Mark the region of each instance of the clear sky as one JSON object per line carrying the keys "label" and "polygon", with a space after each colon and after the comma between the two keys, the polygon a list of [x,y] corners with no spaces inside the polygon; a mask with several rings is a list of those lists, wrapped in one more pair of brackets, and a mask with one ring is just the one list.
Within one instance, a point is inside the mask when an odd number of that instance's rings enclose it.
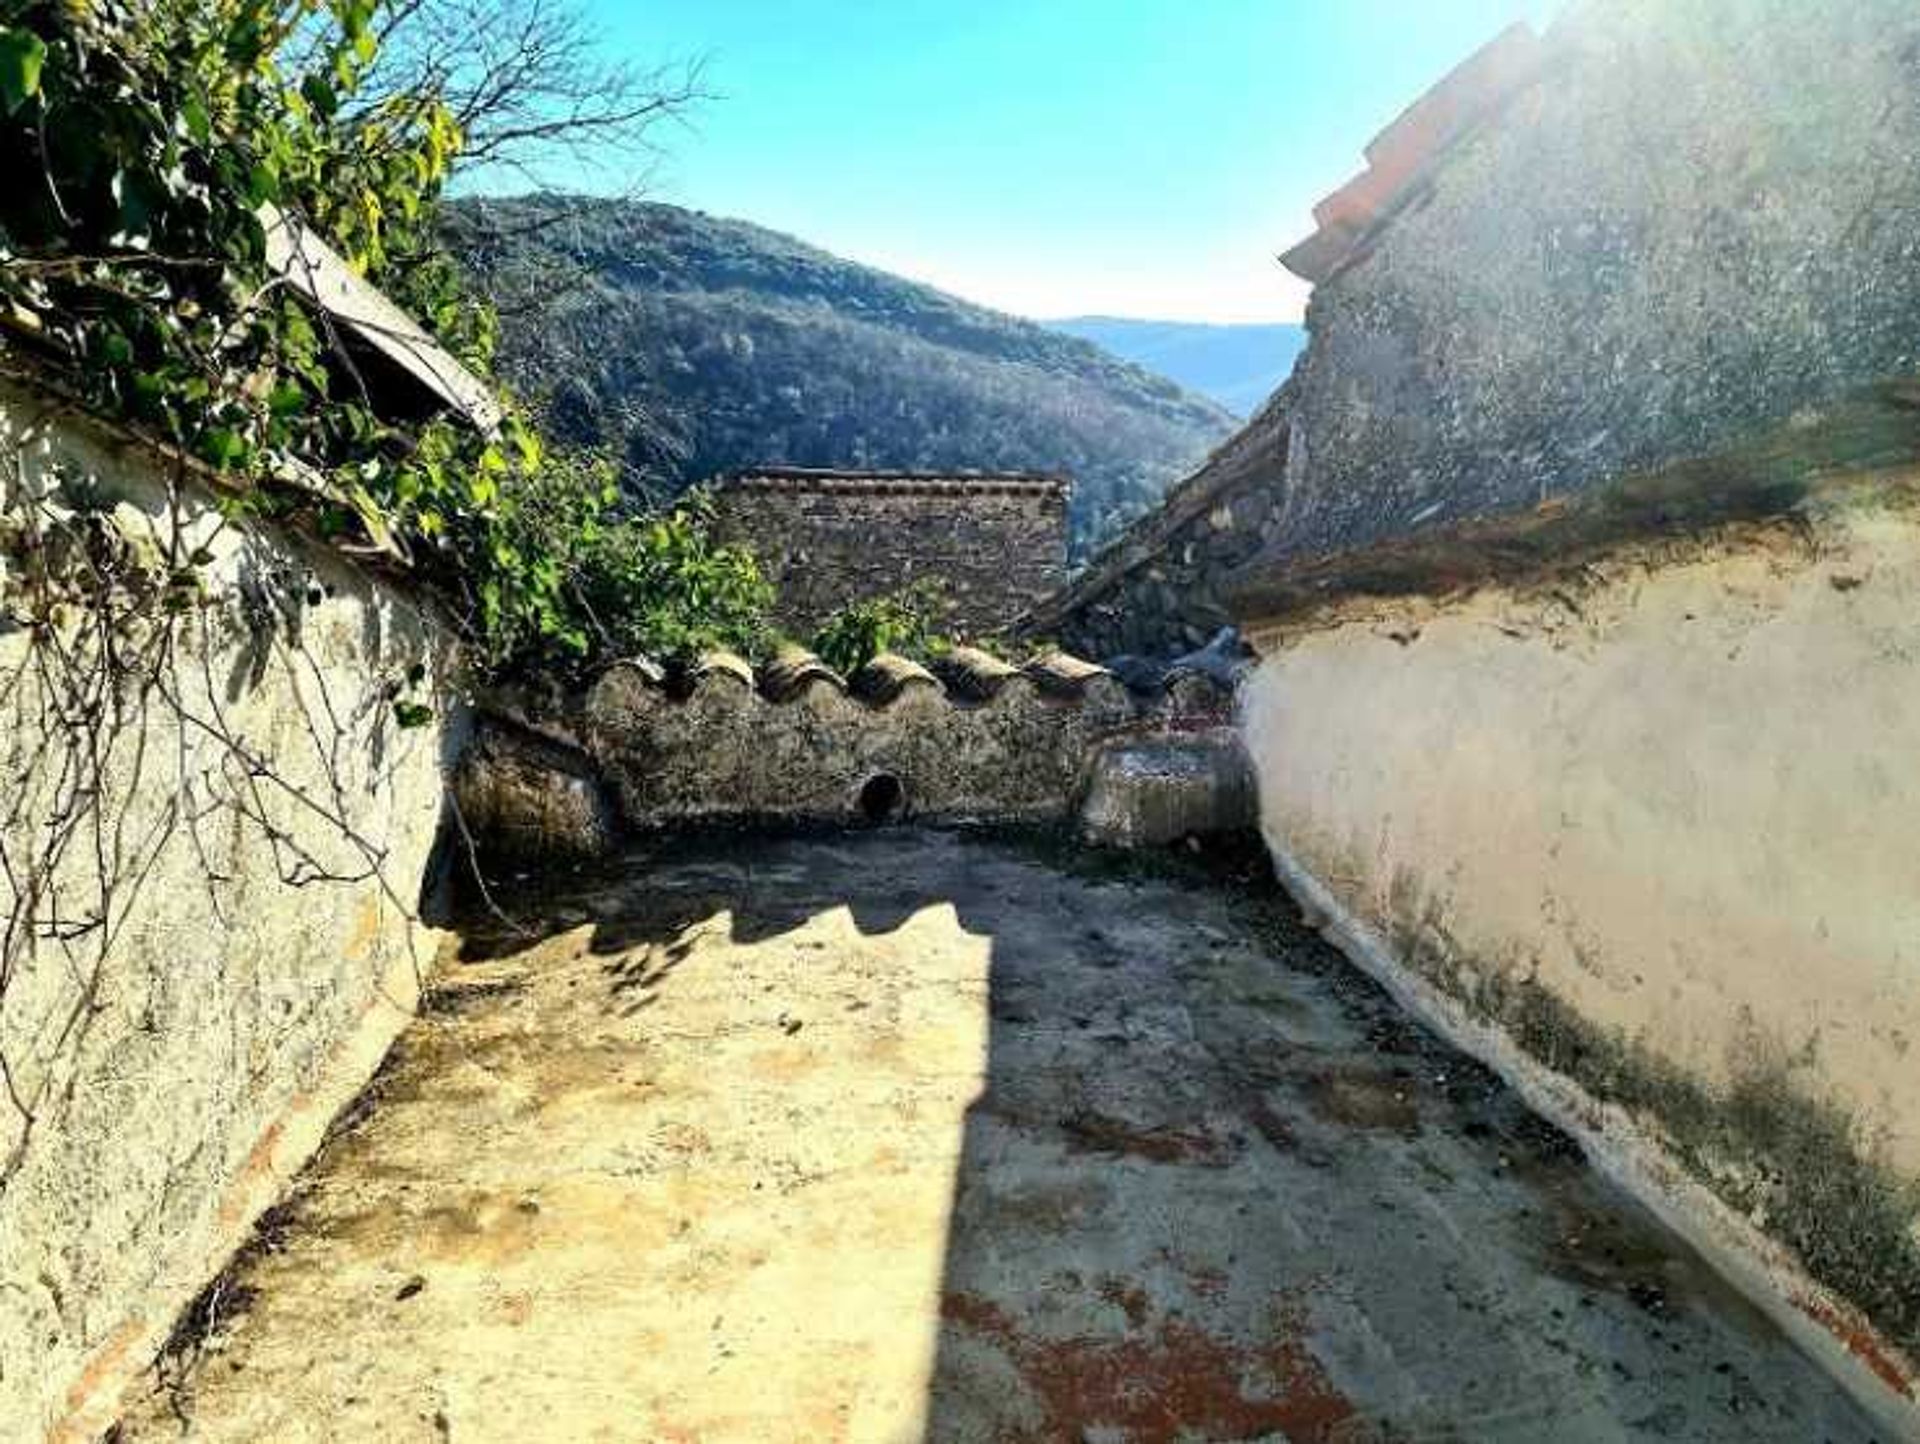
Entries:
{"label": "clear sky", "polygon": [[[1273,257],[1311,230],[1310,205],[1360,167],[1363,144],[1452,65],[1517,17],[1542,25],[1559,6],[1550,0],[779,0],[584,0],[609,49],[644,63],[704,56],[710,99],[687,126],[659,133],[667,152],[647,188],[653,197],[762,224],[989,305],[1038,318],[1088,313],[1213,321],[1298,319],[1307,293]],[[617,188],[620,176],[573,177],[591,189]]]}

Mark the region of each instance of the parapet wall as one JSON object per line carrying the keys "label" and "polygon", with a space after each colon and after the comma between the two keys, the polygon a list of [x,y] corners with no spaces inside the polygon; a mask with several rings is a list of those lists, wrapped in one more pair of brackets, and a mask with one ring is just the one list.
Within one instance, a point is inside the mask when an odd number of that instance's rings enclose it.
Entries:
{"label": "parapet wall", "polygon": [[757,670],[736,656],[715,653],[673,678],[643,659],[615,664],[583,693],[535,708],[525,699],[493,698],[479,743],[458,771],[456,791],[469,824],[493,852],[526,856],[602,852],[614,836],[688,823],[863,823],[911,819],[936,822],[1063,822],[1074,816],[1101,758],[1115,748],[1155,741],[1192,749],[1216,787],[1201,784],[1198,829],[1251,825],[1250,796],[1231,779],[1245,768],[1231,740],[1233,681],[1194,668],[1146,678],[1134,689],[1100,666],[1060,653],[1017,667],[975,650],[961,648],[932,671],[900,656],[882,656],[844,679],[811,654],[793,647]]}
{"label": "parapet wall", "polygon": [[1358,954],[1523,1058],[1584,1089],[1584,1117],[1614,1104],[1721,1202],[1706,1231],[1759,1253],[1785,1245],[1773,1282],[1803,1335],[1913,1406],[1920,1323],[1920,891],[1912,832],[1920,791],[1912,759],[1920,683],[1911,640],[1920,594],[1920,470],[1823,484],[1783,515],[1565,554],[1523,576],[1486,572],[1466,588],[1440,569],[1432,587],[1293,598],[1252,629],[1262,657],[1245,700],[1245,737],[1258,777],[1262,829],[1284,875]]}
{"label": "parapet wall", "polygon": [[[0,979],[0,1052],[12,1101],[0,1106],[0,1438],[94,1440],[114,1422],[120,1388],[150,1365],[175,1323],[318,1144],[335,1113],[360,1090],[411,1011],[436,940],[415,916],[441,813],[444,722],[404,731],[394,723],[392,689],[430,700],[447,661],[436,622],[397,589],[320,548],[263,525],[223,522],[201,477],[29,390],[0,389],[0,505],[32,497],[65,516],[91,515],[103,547],[163,560],[177,521],[181,557],[199,549],[205,597],[167,634],[153,613],[124,629],[125,681],[70,665],[87,655],[84,620],[44,640],[23,629],[0,630],[0,740],[10,803],[0,822],[0,912],[7,914],[8,968]],[[52,837],[71,823],[79,830],[51,873],[34,875]],[[98,794],[75,788],[93,764],[102,761]],[[169,656],[149,654],[159,635],[173,638]],[[111,947],[95,926],[103,898]]]}
{"label": "parapet wall", "polygon": [[1913,725],[1920,699],[1911,617],[1920,598],[1920,168],[1920,12],[1904,0],[1796,4],[1773,0],[1599,0],[1569,9],[1541,45],[1513,33],[1460,69],[1369,147],[1367,172],[1321,204],[1318,233],[1288,257],[1315,281],[1308,348],[1286,390],[1286,465],[1274,471],[1273,545],[1223,586],[1261,656],[1244,708],[1264,831],[1280,872],[1331,935],[1403,997],[1503,1071],[1853,1385],[1898,1438],[1920,1438],[1920,916]]}
{"label": "parapet wall", "polygon": [[947,608],[946,628],[972,637],[998,631],[1059,583],[1065,571],[1069,485],[1063,478],[991,474],[944,476],[779,469],[733,477],[713,493],[722,537],[751,546],[777,590],[777,620],[797,635],[806,636],[838,607],[922,583],[936,585]]}

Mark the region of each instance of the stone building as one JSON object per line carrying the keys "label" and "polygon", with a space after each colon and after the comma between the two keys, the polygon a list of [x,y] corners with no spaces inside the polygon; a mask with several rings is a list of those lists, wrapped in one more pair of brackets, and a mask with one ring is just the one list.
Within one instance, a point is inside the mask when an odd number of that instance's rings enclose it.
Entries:
{"label": "stone building", "polygon": [[1364,170],[1314,208],[1316,230],[1281,259],[1314,288],[1300,365],[1244,430],[1026,619],[1031,631],[1092,655],[1175,652],[1233,621],[1258,657],[1238,700],[1262,829],[1278,873],[1319,929],[1434,1024],[1498,1069],[1692,1241],[1902,1438],[1920,1438],[1920,1050],[1920,909],[1913,884],[1911,720],[1920,710],[1910,619],[1920,599],[1920,241],[1920,12],[1907,0],[1789,5],[1770,0],[1608,0],[1572,8],[1545,34],[1511,28],[1444,78],[1366,146]]}
{"label": "stone building", "polygon": [[[1644,1190],[1798,1339],[1888,1413],[1890,1437],[1920,1438],[1920,1049],[1920,916],[1911,833],[1920,785],[1911,761],[1920,679],[1910,638],[1920,594],[1920,168],[1920,13],[1909,1],[1617,0],[1571,8],[1544,37],[1514,30],[1459,68],[1367,147],[1367,170],[1315,209],[1318,230],[1284,259],[1315,286],[1303,362],[1253,428],[1265,432],[1272,538],[1254,561],[1211,584],[1260,657],[1240,704],[1265,835],[1281,877],[1348,953],[1526,1087],[1569,1102],[1554,1116]],[[1135,594],[1117,585],[1099,604],[1124,612]],[[1650,1158],[1634,1138],[1667,1140],[1671,1154]]]}
{"label": "stone building", "polygon": [[1062,477],[1021,473],[856,472],[782,467],[737,474],[718,483],[715,493],[721,536],[753,547],[779,591],[777,618],[789,629],[804,634],[841,606],[926,581],[938,586],[947,603],[946,627],[973,636],[1000,629],[1060,584],[1065,574],[1069,481]]}

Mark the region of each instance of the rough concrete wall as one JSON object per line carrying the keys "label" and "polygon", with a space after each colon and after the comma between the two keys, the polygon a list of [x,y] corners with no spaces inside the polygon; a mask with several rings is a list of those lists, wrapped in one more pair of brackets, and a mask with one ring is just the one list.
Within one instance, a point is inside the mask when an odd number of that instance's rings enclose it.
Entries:
{"label": "rough concrete wall", "polygon": [[1316,289],[1308,317],[1312,342],[1296,373],[1279,557],[1318,556],[1445,521],[1509,510],[1727,444],[1885,376],[1913,373],[1920,354],[1920,12],[1907,0],[1595,0],[1574,10],[1551,32],[1544,77],[1437,167],[1426,189],[1344,270]]}
{"label": "rough concrete wall", "polygon": [[1053,638],[1072,651],[1093,657],[1172,656],[1200,646],[1234,618],[1223,588],[1230,574],[1279,541],[1281,488],[1276,483],[1286,464],[1286,391],[1282,391],[1231,441],[1219,449],[1199,471],[1170,491],[1162,505],[1124,532],[1068,584],[1039,602],[1021,623],[1025,634]]}
{"label": "rough concrete wall", "polygon": [[[1651,1123],[1704,1181],[1912,1350],[1920,1333],[1920,921],[1920,774],[1913,765],[1920,682],[1912,635],[1920,589],[1920,472],[1850,486],[1786,522],[1588,559],[1561,575],[1441,599],[1364,600],[1254,629],[1263,657],[1247,693],[1245,728],[1258,775],[1263,830],[1284,869],[1304,877],[1391,954],[1392,966],[1437,989],[1550,1066]],[[1912,1371],[1862,1338],[1857,1350],[1890,1385],[1911,1391]]]}
{"label": "rough concrete wall", "polygon": [[1061,822],[1098,794],[1102,817],[1088,835],[1118,843],[1251,828],[1253,817],[1251,779],[1233,729],[1233,700],[1245,663],[1174,666],[1128,685],[1106,668],[1058,652],[1017,667],[983,652],[959,647],[927,668],[901,657],[883,654],[846,679],[805,650],[789,647],[757,669],[733,654],[713,653],[670,675],[644,658],[616,662],[583,692],[527,687],[497,689],[481,697],[478,733],[457,766],[452,789],[485,862],[602,856],[628,835],[686,823],[853,825],[914,820],[950,822]]}
{"label": "rough concrete wall", "polygon": [[537,866],[606,855],[619,844],[620,825],[617,811],[594,765],[570,735],[561,742],[504,718],[482,713],[450,779],[461,823],[486,858]]}
{"label": "rough concrete wall", "polygon": [[1008,678],[989,699],[968,703],[952,700],[930,681],[904,687],[888,701],[862,701],[827,679],[813,681],[785,700],[770,700],[728,671],[709,671],[682,700],[631,668],[615,667],[595,686],[584,707],[584,744],[615,790],[626,825],[643,830],[688,820],[862,820],[864,788],[878,776],[899,783],[898,803],[872,820],[1060,820],[1071,816],[1096,753],[1112,741],[1215,730],[1227,720],[1229,696],[1202,678],[1188,678],[1175,691],[1146,700],[1131,695],[1115,678],[1095,668],[1071,696],[1050,696],[1023,674]]}
{"label": "rough concrete wall", "polygon": [[[441,726],[397,731],[386,687],[425,667],[415,695],[430,697],[442,660],[433,623],[394,591],[322,550],[254,525],[221,527],[208,496],[187,482],[177,506],[190,546],[205,545],[210,604],[178,629],[178,656],[156,674],[180,705],[120,687],[100,815],[121,858],[112,909],[117,938],[99,962],[90,935],[39,936],[0,989],[0,1048],[13,1096],[31,1106],[32,1124],[0,1098],[0,1151],[12,1165],[0,1188],[0,1437],[93,1439],[112,1422],[120,1387],[149,1363],[174,1323],[317,1144],[335,1111],[359,1091],[412,1009],[433,936],[414,919],[441,810]],[[0,477],[0,488],[45,490],[57,506],[89,490],[107,525],[126,538],[169,534],[167,477],[154,456],[13,390],[0,394],[0,433],[27,448],[22,468]],[[43,685],[26,632],[0,628],[0,670],[8,679],[0,741],[13,810],[0,833],[11,871],[0,883],[0,910],[22,927],[21,870],[57,811],[66,746],[41,709],[75,700]],[[89,841],[54,873],[53,886],[82,919],[99,877]],[[361,840],[351,844],[323,812],[338,813]]]}
{"label": "rough concrete wall", "polygon": [[1131,721],[1132,709],[1115,683],[1107,704],[1064,706],[1012,691],[979,708],[955,709],[934,689],[912,688],[882,708],[873,708],[823,684],[784,704],[763,703],[731,679],[716,677],[680,703],[655,690],[623,686],[617,674],[596,690],[591,716],[595,751],[617,787],[624,815],[639,827],[703,817],[859,818],[861,789],[882,773],[901,781],[903,809],[918,817],[1055,817],[1067,814],[1094,739]]}
{"label": "rough concrete wall", "polygon": [[1014,485],[867,481],[755,484],[751,479],[726,486],[716,494],[721,535],[750,545],[779,591],[775,617],[802,639],[838,607],[922,582],[935,583],[948,604],[947,624],[962,635],[977,636],[998,630],[1059,584],[1065,570],[1068,491],[1065,486]]}

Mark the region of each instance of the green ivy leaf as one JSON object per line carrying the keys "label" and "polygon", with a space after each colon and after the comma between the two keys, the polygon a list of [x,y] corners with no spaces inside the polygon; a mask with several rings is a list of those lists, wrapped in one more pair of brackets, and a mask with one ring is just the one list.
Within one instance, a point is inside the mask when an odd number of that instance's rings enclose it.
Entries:
{"label": "green ivy leaf", "polygon": [[396,723],[400,728],[410,730],[426,726],[433,720],[434,714],[431,708],[419,703],[405,700],[396,700],[393,705],[393,711]]}
{"label": "green ivy leaf", "polygon": [[255,205],[278,202],[281,195],[280,175],[277,168],[270,163],[262,162],[253,165],[249,170],[247,182],[248,200]]}
{"label": "green ivy leaf", "polygon": [[203,102],[196,97],[189,97],[182,104],[179,118],[189,138],[198,144],[205,145],[212,136],[212,128],[210,118]]}
{"label": "green ivy leaf", "polygon": [[198,449],[202,458],[221,470],[233,468],[246,458],[249,448],[245,438],[231,428],[215,427],[205,432],[200,439]]}
{"label": "green ivy leaf", "polygon": [[47,54],[46,43],[35,32],[19,27],[0,27],[0,104],[4,104],[6,113],[11,115],[40,91],[42,72]]}
{"label": "green ivy leaf", "polygon": [[324,78],[317,75],[310,75],[302,82],[301,93],[319,116],[329,120],[337,113],[339,101],[335,90]]}

